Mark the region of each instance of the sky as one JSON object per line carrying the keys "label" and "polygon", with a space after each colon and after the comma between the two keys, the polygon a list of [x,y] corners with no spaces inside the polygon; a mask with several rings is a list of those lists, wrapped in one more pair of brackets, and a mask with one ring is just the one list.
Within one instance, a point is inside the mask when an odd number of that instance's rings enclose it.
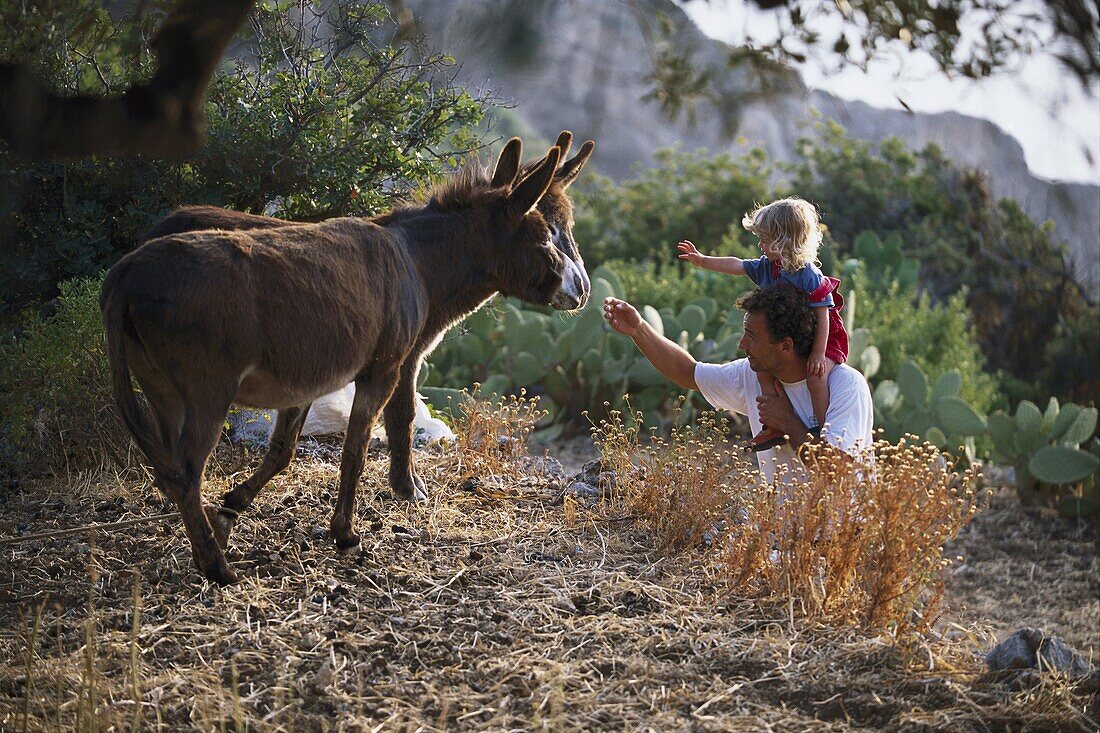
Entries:
{"label": "sky", "polygon": [[[808,87],[824,90],[844,99],[862,101],[880,108],[903,109],[899,97],[914,111],[931,112],[953,111],[990,120],[1021,142],[1030,171],[1046,179],[1100,184],[1100,80],[1093,83],[1090,97],[1077,80],[1051,56],[1039,53],[1026,58],[1014,70],[980,81],[944,77],[929,58],[916,54],[896,55],[871,63],[867,73],[853,66],[839,73],[827,74],[812,60],[796,66]],[[679,3],[707,36],[730,43],[740,43],[748,36],[763,43],[777,37],[777,13],[764,11],[742,0],[685,1]]]}

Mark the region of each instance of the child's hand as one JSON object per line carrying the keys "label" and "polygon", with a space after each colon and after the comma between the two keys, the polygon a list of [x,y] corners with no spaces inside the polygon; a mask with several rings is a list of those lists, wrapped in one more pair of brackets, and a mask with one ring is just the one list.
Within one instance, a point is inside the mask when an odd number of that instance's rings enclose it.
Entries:
{"label": "child's hand", "polygon": [[680,260],[685,260],[696,266],[701,266],[703,257],[703,254],[696,249],[693,243],[687,240],[684,240],[678,243],[677,248],[680,253],[678,256]]}
{"label": "child's hand", "polygon": [[826,367],[825,355],[811,354],[811,355],[808,361],[808,372],[810,375],[820,377],[825,375]]}

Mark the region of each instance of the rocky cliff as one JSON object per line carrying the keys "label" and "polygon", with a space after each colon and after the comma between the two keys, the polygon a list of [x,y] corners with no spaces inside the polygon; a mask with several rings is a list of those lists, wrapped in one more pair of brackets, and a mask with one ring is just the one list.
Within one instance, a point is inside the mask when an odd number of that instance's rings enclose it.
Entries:
{"label": "rocky cliff", "polygon": [[[794,141],[803,133],[814,109],[845,127],[853,138],[877,141],[889,136],[901,137],[913,150],[935,142],[958,164],[987,171],[995,196],[1013,198],[1037,221],[1053,220],[1057,239],[1066,242],[1077,279],[1093,300],[1100,294],[1100,187],[1048,181],[1029,174],[1020,145],[991,122],[953,113],[927,114],[878,109],[806,88],[798,78],[790,78],[780,94],[761,94],[755,78],[743,72],[732,72],[725,66],[726,45],[706,38],[671,0],[637,0],[633,3],[593,0],[533,4],[521,23],[493,23],[493,14],[510,5],[482,0],[406,0],[404,4],[416,14],[432,46],[451,52],[464,64],[460,75],[467,83],[490,87],[517,104],[515,110],[523,125],[550,140],[563,128],[599,142],[595,163],[607,176],[624,177],[635,163],[651,163],[652,151],[678,142],[684,149],[737,150],[744,144],[763,147],[776,160],[791,160]],[[697,66],[712,69],[723,91],[744,101],[732,107],[702,103],[697,108],[693,125],[686,118],[670,122],[655,102],[643,99],[651,88],[645,79],[653,68],[654,46],[649,40],[659,12],[671,20],[675,45],[693,50]]]}

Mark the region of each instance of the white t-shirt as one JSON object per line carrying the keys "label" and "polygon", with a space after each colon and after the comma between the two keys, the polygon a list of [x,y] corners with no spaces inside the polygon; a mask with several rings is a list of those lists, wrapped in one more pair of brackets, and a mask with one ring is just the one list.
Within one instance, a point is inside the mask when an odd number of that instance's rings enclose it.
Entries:
{"label": "white t-shirt", "polygon": [[[822,434],[823,440],[860,459],[871,447],[873,442],[873,405],[869,386],[861,373],[846,364],[839,364],[832,370],[829,377],[830,401]],[[754,436],[762,430],[756,398],[762,394],[758,377],[746,358],[722,364],[698,363],[693,375],[701,393],[712,406],[747,415]],[[776,479],[776,469],[780,468],[780,476],[801,473],[801,463],[788,443],[757,454],[761,471],[769,485]],[[805,380],[792,384],[782,383],[796,415],[808,426],[816,425],[810,393]]]}

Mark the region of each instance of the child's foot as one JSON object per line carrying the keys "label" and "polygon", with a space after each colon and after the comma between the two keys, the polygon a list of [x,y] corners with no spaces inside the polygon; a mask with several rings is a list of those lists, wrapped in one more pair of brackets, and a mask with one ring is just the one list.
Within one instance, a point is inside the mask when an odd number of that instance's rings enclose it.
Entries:
{"label": "child's foot", "polygon": [[787,438],[785,434],[779,431],[770,429],[765,429],[746,443],[746,449],[755,452],[768,450],[787,442]]}

